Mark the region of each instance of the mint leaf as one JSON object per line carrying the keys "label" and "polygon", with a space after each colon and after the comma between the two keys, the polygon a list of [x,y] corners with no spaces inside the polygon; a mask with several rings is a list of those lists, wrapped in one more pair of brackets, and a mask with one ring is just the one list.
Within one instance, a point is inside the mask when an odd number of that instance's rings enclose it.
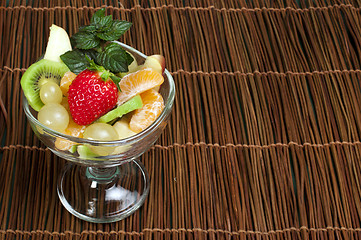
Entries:
{"label": "mint leaf", "polygon": [[128,70],[128,65],[132,63],[133,59],[119,44],[115,43],[109,43],[104,49],[100,54],[99,52],[97,59],[96,58],[97,63],[103,66],[107,69],[114,73],[123,72],[127,72]]}
{"label": "mint leaf", "polygon": [[79,28],[79,32],[83,31],[82,32],[94,33],[96,31],[96,27],[92,25],[88,25],[86,26],[82,26]]}
{"label": "mint leaf", "polygon": [[111,25],[111,26],[108,30],[97,33],[97,37],[106,41],[112,41],[117,40],[131,27],[132,23],[126,21],[120,20],[114,20]]}
{"label": "mint leaf", "polygon": [[92,49],[87,49],[89,50],[82,50],[82,54],[83,53],[91,59],[94,60],[98,59],[97,58],[98,52],[96,50]]}
{"label": "mint leaf", "polygon": [[76,74],[78,74],[84,70],[89,66],[89,63],[85,57],[83,53],[78,50],[73,50],[65,53],[60,56],[61,60],[68,66],[69,70]]}
{"label": "mint leaf", "polygon": [[105,16],[105,10],[107,9],[103,8],[95,12],[91,19],[90,25],[94,25],[95,26],[100,23],[101,19]]}
{"label": "mint leaf", "polygon": [[119,34],[124,34],[132,25],[132,23],[124,20],[114,20],[112,25],[112,29]]}
{"label": "mint leaf", "polygon": [[75,46],[76,48],[83,49],[88,49],[95,48],[100,46],[100,39],[93,34],[94,33],[86,32],[78,32],[71,37],[72,42]]}
{"label": "mint leaf", "polygon": [[104,17],[98,22],[99,23],[95,25],[98,31],[105,31],[109,29],[112,25],[112,15],[109,15]]}

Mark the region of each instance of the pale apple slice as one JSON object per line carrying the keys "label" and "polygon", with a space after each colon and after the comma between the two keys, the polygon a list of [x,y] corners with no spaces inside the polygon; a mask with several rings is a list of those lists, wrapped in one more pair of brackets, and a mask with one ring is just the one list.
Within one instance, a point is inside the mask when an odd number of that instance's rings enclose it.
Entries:
{"label": "pale apple slice", "polygon": [[62,28],[53,24],[50,28],[50,33],[44,58],[45,59],[51,60],[57,62],[63,62],[60,58],[61,55],[68,51],[71,51],[72,49],[69,37],[66,31]]}
{"label": "pale apple slice", "polygon": [[163,74],[165,69],[165,60],[164,56],[160,55],[152,55],[149,57],[155,58],[160,64],[162,69],[161,74]]}
{"label": "pale apple slice", "polygon": [[141,68],[143,69],[150,68],[160,73],[160,74],[164,74],[163,73],[165,69],[165,58],[161,55],[150,55],[152,56],[148,56],[145,61]]}
{"label": "pale apple slice", "polygon": [[[136,134],[137,134],[130,129],[129,125],[129,121],[124,117],[123,117],[113,125],[119,136],[119,139],[122,139],[127,138]],[[113,154],[120,154],[125,152],[130,149],[128,148],[131,146],[119,146],[114,150]]]}
{"label": "pale apple slice", "polygon": [[123,139],[134,135],[137,134],[137,133],[131,130],[129,126],[129,121],[124,118],[122,118],[113,125],[113,126],[117,132],[119,136],[119,139]]}

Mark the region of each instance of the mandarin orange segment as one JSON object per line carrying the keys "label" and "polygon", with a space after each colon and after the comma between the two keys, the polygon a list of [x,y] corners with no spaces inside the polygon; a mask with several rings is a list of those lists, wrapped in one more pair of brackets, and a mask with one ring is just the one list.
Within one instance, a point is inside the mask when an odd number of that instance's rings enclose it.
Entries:
{"label": "mandarin orange segment", "polygon": [[61,103],[60,103],[68,112],[70,117],[70,109],[68,101],[68,97],[63,97]]}
{"label": "mandarin orange segment", "polygon": [[145,92],[140,95],[142,99],[143,103],[143,107],[142,108],[135,111],[131,118],[129,125],[130,129],[135,132],[138,133],[142,131],[152,124],[157,118],[160,114],[164,108],[164,101],[161,95],[156,91],[152,89]]}
{"label": "mandarin orange segment", "polygon": [[121,91],[118,97],[118,105],[120,105],[127,101],[133,97],[155,87],[160,85],[165,81],[162,75],[156,71],[149,68],[147,69],[140,70],[134,73],[131,73],[122,78],[119,84]]}
{"label": "mandarin orange segment", "polygon": [[79,125],[72,120],[71,118],[68,125],[68,126],[65,131],[65,134],[76,137],[81,138],[83,137],[83,134],[85,130],[86,126],[84,125]]}
{"label": "mandarin orange segment", "polygon": [[70,71],[69,71],[65,73],[60,82],[60,88],[64,96],[68,96],[68,92],[69,88],[70,85],[77,75]]}

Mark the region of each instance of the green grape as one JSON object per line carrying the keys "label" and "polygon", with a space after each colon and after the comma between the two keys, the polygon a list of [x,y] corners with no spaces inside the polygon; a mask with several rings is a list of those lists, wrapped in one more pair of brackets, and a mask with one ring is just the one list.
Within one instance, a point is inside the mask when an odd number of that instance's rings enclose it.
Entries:
{"label": "green grape", "polygon": [[40,97],[41,101],[45,104],[52,103],[60,103],[62,100],[62,92],[59,86],[55,82],[49,81],[42,86],[40,90]]}
{"label": "green grape", "polygon": [[59,132],[64,132],[68,125],[69,121],[69,115],[67,111],[63,106],[58,103],[48,103],[43,106],[40,110],[38,114],[38,118],[39,122],[52,129]]}
{"label": "green grape", "polygon": [[118,140],[118,135],[115,129],[111,125],[104,123],[96,123],[89,125],[85,130],[83,136],[84,134],[84,138],[95,140],[106,141]]}
{"label": "green grape", "polygon": [[[108,124],[104,123],[95,123],[93,124],[88,126],[85,130],[83,136],[87,139],[103,141],[108,141],[117,140],[119,137],[115,128]],[[90,146],[89,146],[92,151],[96,154],[97,154],[101,156],[106,156],[110,154],[114,151],[115,148],[113,147]]]}

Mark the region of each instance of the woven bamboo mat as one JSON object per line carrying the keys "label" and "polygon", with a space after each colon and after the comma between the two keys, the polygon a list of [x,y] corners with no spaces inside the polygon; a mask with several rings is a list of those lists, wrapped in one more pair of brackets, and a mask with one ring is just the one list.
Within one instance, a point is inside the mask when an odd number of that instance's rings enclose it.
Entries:
{"label": "woven bamboo mat", "polygon": [[[0,7],[0,189],[0,239],[114,239],[361,239],[361,14],[361,1],[279,1],[153,0],[108,1],[104,0],[27,0],[1,0]],[[109,6],[107,11],[117,18],[133,21],[133,28],[120,40],[148,54],[162,53],[167,60],[167,67],[175,79],[177,92],[174,108],[169,124],[158,142],[141,158],[151,176],[150,194],[143,207],[127,219],[111,224],[92,224],[75,218],[63,208],[56,194],[56,180],[65,161],[55,156],[37,140],[27,123],[21,104],[20,78],[28,66],[38,58],[45,49],[50,24],[54,23],[63,27],[71,34],[81,25],[88,22],[94,10],[105,5]]]}

